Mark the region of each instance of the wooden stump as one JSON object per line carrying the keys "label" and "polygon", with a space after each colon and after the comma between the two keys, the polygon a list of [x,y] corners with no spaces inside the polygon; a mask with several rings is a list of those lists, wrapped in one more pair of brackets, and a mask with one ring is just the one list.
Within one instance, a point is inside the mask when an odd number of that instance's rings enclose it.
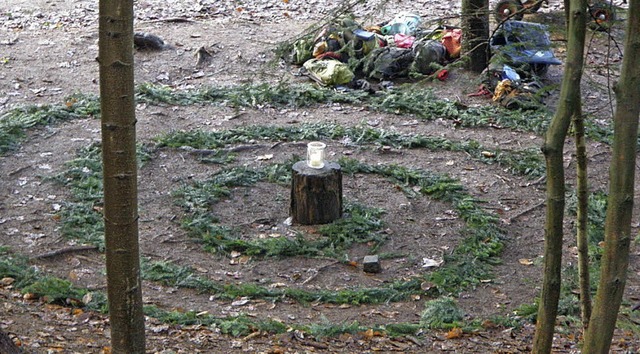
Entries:
{"label": "wooden stump", "polygon": [[294,164],[292,170],[293,170],[291,194],[291,203],[290,212],[293,223],[305,225],[324,224],[329,223],[338,219],[342,216],[342,177],[341,168],[339,164],[332,162],[325,162],[324,168],[316,169],[309,167],[305,161],[301,161]]}

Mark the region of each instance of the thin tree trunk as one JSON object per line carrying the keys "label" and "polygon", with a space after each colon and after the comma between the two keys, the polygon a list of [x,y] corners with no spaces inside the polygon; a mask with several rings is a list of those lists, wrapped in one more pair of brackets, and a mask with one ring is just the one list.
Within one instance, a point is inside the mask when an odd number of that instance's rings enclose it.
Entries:
{"label": "thin tree trunk", "polygon": [[545,228],[544,267],[543,284],[538,311],[534,342],[533,353],[540,354],[551,353],[555,321],[557,316],[558,302],[560,293],[565,195],[565,181],[563,161],[563,153],[565,140],[572,116],[580,113],[580,85],[582,73],[585,36],[585,18],[586,0],[571,0],[571,20],[569,24],[567,48],[567,56],[564,75],[561,88],[559,104],[546,135],[543,150],[546,159],[547,179],[547,206]]}
{"label": "thin tree trunk", "polygon": [[[583,329],[587,328],[592,309],[590,284],[588,242],[588,182],[585,135],[584,120],[581,113],[575,116],[573,121],[575,130],[577,170],[577,197],[578,201],[577,210],[577,230],[576,235],[578,254],[578,267],[580,290],[581,317],[583,324]],[[568,29],[570,12],[565,10],[565,25]],[[565,8],[570,7],[570,0],[564,0]]]}
{"label": "thin tree trunk", "polygon": [[489,58],[489,48],[488,44],[489,30],[489,0],[462,0],[462,24],[463,34],[461,51],[470,59],[467,64],[467,68],[478,73],[482,72],[487,66]]}
{"label": "thin tree trunk", "polygon": [[640,114],[640,45],[640,0],[629,0],[629,6],[623,59],[619,83],[614,87],[617,105],[614,118],[614,138],[612,152],[612,160],[609,173],[609,192],[605,225],[605,246],[601,266],[601,276],[594,304],[593,311],[585,337],[583,353],[608,353],[626,282],[631,234],[631,224],[635,183],[636,155],[638,128],[638,121]]}
{"label": "thin tree trunk", "polygon": [[587,163],[584,120],[579,111],[574,117],[573,124],[575,131],[575,136],[577,167],[577,221],[576,219],[577,229],[576,234],[578,254],[578,266],[580,290],[580,301],[583,326],[586,330],[591,314],[591,296],[589,266],[588,229],[588,199],[589,195],[588,188]]}
{"label": "thin tree trunk", "polygon": [[144,325],[140,272],[138,234],[137,177],[134,91],[133,28],[133,0],[99,0],[99,52],[103,163],[104,199],[104,211],[107,279],[112,351],[114,353],[136,354],[145,352]]}

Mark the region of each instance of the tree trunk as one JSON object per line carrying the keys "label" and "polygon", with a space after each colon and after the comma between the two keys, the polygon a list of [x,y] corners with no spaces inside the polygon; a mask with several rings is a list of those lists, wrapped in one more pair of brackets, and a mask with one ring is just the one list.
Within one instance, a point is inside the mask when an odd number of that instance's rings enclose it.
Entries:
{"label": "tree trunk", "polygon": [[[583,324],[583,328],[586,329],[591,315],[591,290],[590,286],[588,238],[588,180],[584,119],[581,113],[574,115],[573,124],[575,131],[575,136],[577,168],[577,196],[578,202],[577,206],[576,231],[576,235],[578,254],[578,267],[580,290],[580,296],[581,316]],[[565,11],[565,27],[568,28],[570,11]],[[570,0],[564,0],[565,9],[570,7]]]}
{"label": "tree trunk", "polygon": [[589,268],[588,227],[588,198],[589,194],[588,189],[587,164],[585,134],[584,119],[579,111],[574,115],[573,124],[575,131],[576,157],[577,163],[577,207],[576,234],[578,254],[578,266],[580,290],[581,317],[583,324],[583,328],[587,329],[591,311],[591,294]]}
{"label": "tree trunk", "polygon": [[468,57],[467,68],[478,73],[482,72],[487,66],[489,55],[488,37],[489,37],[489,0],[462,0],[462,31],[463,31],[461,52]]}
{"label": "tree trunk", "polygon": [[0,329],[0,353],[3,354],[19,354],[23,353],[23,352],[20,347],[17,346],[9,336],[9,335],[4,332]]}
{"label": "tree trunk", "polygon": [[586,23],[585,18],[586,0],[571,0],[571,20],[569,24],[567,48],[567,56],[564,75],[561,88],[559,104],[546,135],[543,150],[546,160],[547,182],[547,204],[545,228],[544,267],[543,284],[538,312],[534,342],[533,353],[544,354],[551,352],[552,342],[560,292],[564,213],[565,201],[565,181],[563,161],[563,153],[565,140],[572,116],[581,113],[580,86],[582,73]]}
{"label": "tree trunk", "polygon": [[614,137],[611,164],[609,172],[609,191],[607,212],[605,224],[605,246],[601,264],[601,276],[594,304],[593,311],[585,337],[583,353],[608,353],[626,282],[631,234],[631,224],[635,183],[636,153],[638,130],[638,121],[640,114],[640,45],[640,0],[630,0],[628,14],[624,50],[624,55],[619,82],[615,86],[616,101],[617,105],[614,118]]}
{"label": "tree trunk", "polygon": [[133,33],[133,0],[99,0],[99,52],[103,163],[105,239],[106,243],[106,259],[109,311],[110,318],[112,353],[145,353],[144,324],[140,272],[138,233],[137,181],[134,86]]}

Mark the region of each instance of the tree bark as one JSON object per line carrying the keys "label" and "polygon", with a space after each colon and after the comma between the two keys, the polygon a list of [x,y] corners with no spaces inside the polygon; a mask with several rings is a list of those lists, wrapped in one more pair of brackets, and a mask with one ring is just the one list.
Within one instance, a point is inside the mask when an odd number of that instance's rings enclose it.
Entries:
{"label": "tree bark", "polygon": [[103,163],[105,237],[106,245],[106,259],[109,311],[110,318],[112,353],[145,353],[144,322],[140,274],[138,230],[137,177],[134,86],[133,33],[133,0],[99,0],[99,54]]}
{"label": "tree bark", "polygon": [[542,149],[545,155],[547,176],[547,204],[545,228],[544,264],[543,283],[537,317],[536,330],[534,340],[533,353],[544,354],[551,352],[555,322],[557,313],[561,282],[561,271],[565,198],[565,181],[563,161],[563,153],[565,140],[572,116],[580,113],[580,85],[582,74],[585,37],[585,18],[586,0],[572,0],[567,47],[567,56],[564,75],[561,87],[559,104],[546,135],[544,145]]}
{"label": "tree bark", "polygon": [[576,233],[578,256],[578,269],[579,275],[581,316],[583,324],[583,328],[587,329],[591,311],[591,295],[589,265],[588,230],[588,199],[589,195],[588,188],[587,162],[586,149],[584,120],[580,111],[574,115],[573,124],[575,131],[576,156],[577,164],[577,204]]}
{"label": "tree bark", "polygon": [[462,29],[463,31],[461,52],[468,57],[467,68],[472,71],[479,73],[483,71],[487,66],[489,58],[489,48],[488,44],[489,30],[489,0],[462,0]]}
{"label": "tree bark", "polygon": [[0,353],[5,354],[22,354],[23,352],[20,347],[17,346],[9,336],[9,335],[4,332],[0,329]]}
{"label": "tree bark", "polygon": [[601,276],[594,303],[593,311],[585,337],[583,353],[608,353],[612,338],[626,282],[631,234],[631,226],[635,181],[636,155],[638,128],[638,120],[640,116],[640,47],[640,0],[630,0],[628,14],[624,50],[624,54],[619,82],[614,87],[617,105],[614,117],[614,137],[612,151],[612,158],[609,173],[609,192],[605,225],[605,243],[604,252],[601,262]]}

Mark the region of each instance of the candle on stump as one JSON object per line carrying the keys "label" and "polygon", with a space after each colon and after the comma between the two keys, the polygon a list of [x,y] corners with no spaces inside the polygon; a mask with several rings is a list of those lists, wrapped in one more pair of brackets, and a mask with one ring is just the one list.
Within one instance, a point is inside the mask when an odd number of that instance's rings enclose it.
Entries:
{"label": "candle on stump", "polygon": [[311,142],[307,144],[307,163],[309,167],[319,169],[324,167],[324,151],[326,147],[326,144],[321,142]]}

